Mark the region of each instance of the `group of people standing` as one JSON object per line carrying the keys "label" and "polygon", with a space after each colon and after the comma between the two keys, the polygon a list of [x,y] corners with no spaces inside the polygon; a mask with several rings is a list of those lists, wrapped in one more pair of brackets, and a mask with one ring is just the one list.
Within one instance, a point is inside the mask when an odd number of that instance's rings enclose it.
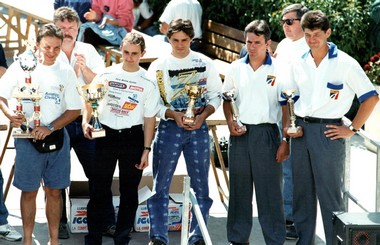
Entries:
{"label": "group of people standing", "polygon": [[[341,187],[345,154],[345,138],[351,137],[365,122],[378,100],[378,94],[357,62],[328,40],[331,30],[328,19],[322,11],[308,11],[302,4],[293,4],[283,10],[282,24],[286,37],[273,54],[270,48],[271,29],[264,20],[255,20],[248,24],[244,31],[246,43],[242,58],[231,63],[223,84],[210,58],[190,48],[196,34],[191,20],[177,18],[168,23],[166,36],[172,48],[171,53],[154,61],[147,71],[138,65],[145,52],[145,41],[139,33],[129,32],[121,41],[122,63],[105,68],[100,57],[93,46],[77,41],[80,24],[78,13],[70,7],[60,7],[54,13],[54,24],[43,25],[38,32],[36,47],[40,56],[38,65],[31,73],[33,83],[37,83],[41,99],[41,126],[35,127],[31,121],[32,133],[36,140],[43,140],[57,130],[64,130],[62,147],[47,153],[39,153],[30,140],[15,138],[16,158],[14,185],[21,190],[21,207],[24,245],[31,245],[34,226],[36,196],[42,180],[46,194],[46,215],[48,220],[50,245],[58,245],[60,225],[65,224],[66,213],[62,213],[62,192],[70,183],[70,148],[74,149],[89,180],[88,231],[84,243],[90,245],[102,245],[102,235],[111,233],[116,245],[129,244],[138,202],[138,187],[143,171],[149,164],[149,152],[153,150],[153,192],[147,203],[150,219],[149,245],[169,245],[168,228],[169,187],[180,156],[183,152],[187,169],[201,211],[206,224],[212,200],[209,196],[208,177],[210,162],[209,134],[206,119],[222,105],[230,133],[229,154],[230,191],[227,224],[227,240],[231,245],[248,244],[252,225],[252,197],[255,190],[259,220],[266,244],[277,245],[284,244],[287,234],[286,228],[293,227],[300,245],[314,245],[317,207],[317,199],[320,204],[327,244],[332,245],[332,212],[344,210]],[[0,80],[0,108],[16,128],[24,123],[24,115],[17,114],[8,104],[13,92],[26,78],[19,64],[15,61]],[[105,131],[105,137],[93,138],[91,133],[94,129],[91,120],[92,107],[82,102],[75,88],[87,84],[107,85],[108,93],[99,103],[99,120]],[[120,170],[120,202],[117,220],[114,215],[111,188],[116,163]],[[290,123],[285,90],[294,90],[297,131],[287,133]],[[355,94],[362,103],[351,125],[343,125],[342,118],[349,109]],[[192,245],[205,244],[196,218],[191,221],[188,243]],[[222,100],[222,94],[232,91],[239,111],[238,121],[232,112],[231,99]],[[33,101],[26,100],[23,107],[27,117],[33,111]],[[184,120],[191,99],[195,118]],[[283,171],[293,175],[289,185],[283,186]],[[196,87],[197,95],[189,100],[189,86]],[[286,169],[282,164],[290,155],[292,164]],[[160,120],[156,129],[156,116]]]}

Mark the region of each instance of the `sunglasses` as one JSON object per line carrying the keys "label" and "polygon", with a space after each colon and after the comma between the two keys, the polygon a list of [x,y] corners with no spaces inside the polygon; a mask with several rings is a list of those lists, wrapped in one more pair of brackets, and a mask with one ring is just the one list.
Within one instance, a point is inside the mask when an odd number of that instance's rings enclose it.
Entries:
{"label": "sunglasses", "polygon": [[294,23],[293,22],[297,20],[300,21],[300,19],[283,19],[285,20],[281,20],[281,24],[284,25],[284,23],[285,23],[290,26]]}

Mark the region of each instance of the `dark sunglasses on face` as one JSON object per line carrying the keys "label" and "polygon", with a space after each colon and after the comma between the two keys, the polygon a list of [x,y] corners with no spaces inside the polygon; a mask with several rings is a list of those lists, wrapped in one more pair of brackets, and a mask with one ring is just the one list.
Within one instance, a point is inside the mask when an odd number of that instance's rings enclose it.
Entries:
{"label": "dark sunglasses on face", "polygon": [[290,26],[294,23],[293,22],[297,20],[300,21],[300,19],[296,19],[298,18],[294,19],[287,19],[281,20],[281,24],[284,25],[284,23],[285,23]]}

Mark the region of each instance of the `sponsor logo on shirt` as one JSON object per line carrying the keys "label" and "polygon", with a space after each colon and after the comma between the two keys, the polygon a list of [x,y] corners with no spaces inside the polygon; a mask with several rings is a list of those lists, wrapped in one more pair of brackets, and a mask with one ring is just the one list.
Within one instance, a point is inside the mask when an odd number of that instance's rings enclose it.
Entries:
{"label": "sponsor logo on shirt", "polygon": [[330,90],[330,98],[336,100],[338,99],[339,95],[339,90]]}
{"label": "sponsor logo on shirt", "polygon": [[136,103],[127,102],[126,101],[122,107],[122,109],[129,110],[133,110],[135,109],[137,105]]}
{"label": "sponsor logo on shirt", "polygon": [[112,87],[120,89],[125,89],[127,88],[126,84],[118,82],[113,81],[109,81],[109,86]]}
{"label": "sponsor logo on shirt", "polygon": [[275,84],[276,77],[271,75],[267,75],[267,79],[266,80],[268,85],[272,86],[276,85]]}
{"label": "sponsor logo on shirt", "polygon": [[131,85],[130,84],[129,89],[132,90],[142,92],[144,91],[144,88],[139,86]]}

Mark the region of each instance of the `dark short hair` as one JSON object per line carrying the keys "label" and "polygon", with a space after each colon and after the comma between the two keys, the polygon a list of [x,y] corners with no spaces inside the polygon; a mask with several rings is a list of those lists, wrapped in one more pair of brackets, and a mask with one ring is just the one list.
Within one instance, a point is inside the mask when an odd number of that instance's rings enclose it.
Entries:
{"label": "dark short hair", "polygon": [[58,21],[62,21],[67,20],[70,22],[74,22],[78,23],[79,26],[80,22],[80,19],[78,14],[76,10],[72,8],[67,6],[63,6],[55,10],[53,20],[54,24],[55,23]]}
{"label": "dark short hair", "polygon": [[192,39],[194,36],[194,29],[191,21],[187,19],[173,19],[169,24],[167,35],[168,38],[170,39],[173,34],[178,32],[182,31],[186,34]]}
{"label": "dark short hair", "polygon": [[296,12],[297,18],[301,19],[304,14],[309,11],[308,8],[301,4],[293,4],[289,5],[282,10],[282,16],[283,16],[288,13],[292,12]]}
{"label": "dark short hair", "polygon": [[127,34],[122,41],[122,45],[123,44],[126,42],[132,44],[134,44],[140,46],[141,50],[141,52],[144,52],[146,46],[145,45],[145,41],[142,35],[138,33],[132,32],[127,33]]}
{"label": "dark short hair", "polygon": [[36,42],[37,41],[39,44],[43,37],[56,37],[63,41],[64,37],[64,35],[62,31],[59,27],[52,23],[51,23],[43,25],[38,31],[37,38]]}
{"label": "dark short hair", "polygon": [[315,11],[310,11],[308,12],[302,17],[301,22],[301,26],[303,30],[308,29],[312,30],[319,29],[320,29],[325,32],[330,28],[330,24],[328,19],[327,17],[322,11],[318,10],[313,10]]}
{"label": "dark short hair", "polygon": [[266,41],[270,40],[271,36],[271,31],[266,21],[262,20],[255,20],[251,22],[245,27],[244,34],[245,38],[247,35],[247,33],[253,33],[258,36],[263,35]]}

